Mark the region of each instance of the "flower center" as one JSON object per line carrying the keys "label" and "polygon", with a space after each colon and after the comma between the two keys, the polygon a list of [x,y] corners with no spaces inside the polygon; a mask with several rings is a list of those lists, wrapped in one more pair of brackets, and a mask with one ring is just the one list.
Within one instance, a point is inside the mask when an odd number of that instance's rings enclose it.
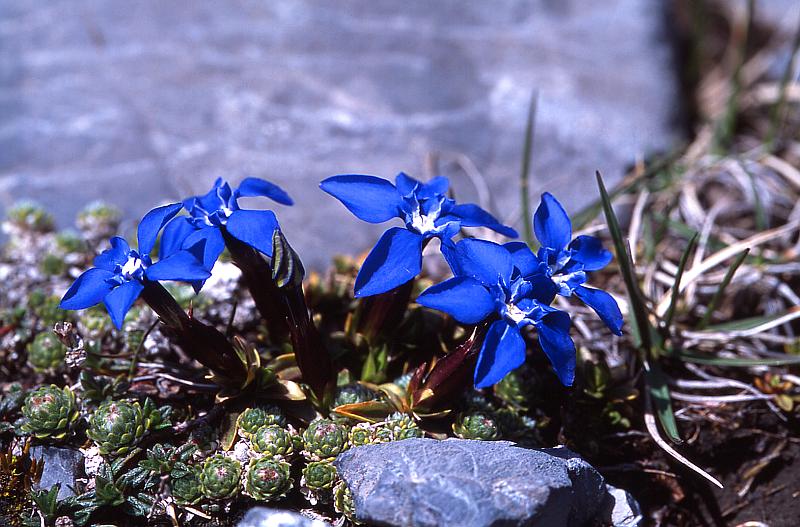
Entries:
{"label": "flower center", "polygon": [[520,324],[527,316],[520,308],[513,304],[506,304],[506,308],[505,315],[507,317],[516,324]]}
{"label": "flower center", "polygon": [[424,234],[436,230],[435,222],[438,218],[439,215],[438,210],[429,214],[421,214],[419,208],[412,214],[411,223],[411,227],[416,230],[421,234]]}
{"label": "flower center", "polygon": [[129,280],[131,279],[140,277],[145,267],[144,262],[136,254],[130,254],[126,263],[122,267],[120,273],[124,278]]}

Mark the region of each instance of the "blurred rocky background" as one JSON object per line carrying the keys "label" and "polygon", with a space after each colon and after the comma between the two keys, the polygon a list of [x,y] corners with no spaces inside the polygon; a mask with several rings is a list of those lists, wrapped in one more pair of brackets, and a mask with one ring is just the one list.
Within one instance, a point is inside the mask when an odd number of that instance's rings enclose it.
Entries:
{"label": "blurred rocky background", "polygon": [[[287,189],[298,205],[276,210],[288,237],[310,267],[322,268],[336,252],[360,252],[372,246],[377,230],[360,223],[316,185],[322,178],[339,173],[368,173],[391,178],[400,170],[424,178],[437,171],[453,177],[457,198],[482,202],[505,221],[520,222],[518,181],[527,108],[533,91],[538,91],[532,193],[550,190],[573,211],[596,198],[593,173],[599,168],[610,183],[618,182],[637,159],[678,146],[687,130],[680,88],[670,3],[653,0],[458,0],[393,2],[386,0],[288,0],[215,2],[7,0],[0,3],[0,210],[21,198],[33,198],[50,208],[62,226],[69,225],[78,209],[98,198],[120,207],[129,225],[156,204],[203,192],[218,175],[235,182],[249,174],[271,180]],[[769,17],[781,21],[796,2],[769,0]]]}

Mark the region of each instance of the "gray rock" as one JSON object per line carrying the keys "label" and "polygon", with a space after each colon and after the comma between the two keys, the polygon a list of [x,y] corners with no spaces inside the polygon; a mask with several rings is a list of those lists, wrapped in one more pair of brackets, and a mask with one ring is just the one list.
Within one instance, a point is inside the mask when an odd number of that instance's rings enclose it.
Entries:
{"label": "gray rock", "polygon": [[316,187],[320,180],[335,173],[360,172],[392,177],[400,170],[421,176],[427,154],[437,153],[442,173],[451,176],[459,199],[483,202],[505,220],[515,222],[520,211],[517,183],[528,100],[534,88],[540,93],[533,172],[533,191],[553,191],[572,211],[596,198],[592,174],[599,168],[613,185],[638,155],[669,148],[681,134],[676,126],[677,91],[663,0],[411,0],[400,3],[383,0],[270,0],[246,0],[181,2],[108,0],[95,2],[8,0],[0,3],[0,210],[22,197],[39,198],[65,226],[87,201],[102,198],[122,208],[129,225],[157,203],[204,191],[218,175],[235,182],[247,175],[266,177],[287,188],[298,206],[277,210],[288,238],[310,268],[326,267],[333,253],[364,251],[373,245],[383,227],[364,224]]}
{"label": "gray rock", "polygon": [[58,495],[59,500],[75,495],[74,488],[76,484],[76,479],[83,477],[84,455],[79,451],[74,449],[49,446],[33,446],[30,451],[33,459],[43,459],[44,463],[42,478],[35,488],[48,490],[57,483],[61,484]]}
{"label": "gray rock", "polygon": [[607,485],[609,495],[612,500],[610,516],[610,522],[613,527],[640,527],[643,523],[643,517],[640,506],[634,497],[628,492],[622,489]]}
{"label": "gray rock", "polygon": [[313,520],[294,512],[262,507],[256,507],[248,511],[237,527],[330,527],[330,524],[319,520]]}
{"label": "gray rock", "polygon": [[377,525],[422,527],[443,525],[478,526],[516,525],[549,527],[586,525],[600,514],[605,498],[605,487],[601,476],[587,464],[576,459],[575,455],[565,449],[547,451],[524,449],[506,441],[487,442],[452,439],[441,441],[429,439],[410,439],[402,441],[354,448],[340,455],[335,463],[340,474],[352,490],[357,518]]}

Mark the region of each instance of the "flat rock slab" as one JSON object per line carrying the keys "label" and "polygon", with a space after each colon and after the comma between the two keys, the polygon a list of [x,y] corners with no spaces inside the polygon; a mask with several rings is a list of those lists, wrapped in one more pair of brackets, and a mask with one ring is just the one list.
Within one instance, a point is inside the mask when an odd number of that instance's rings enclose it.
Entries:
{"label": "flat rock slab", "polygon": [[329,523],[319,520],[313,520],[294,512],[263,507],[256,507],[247,512],[243,519],[238,523],[237,527],[331,527]]}
{"label": "flat rock slab", "polygon": [[218,175],[235,182],[247,175],[263,176],[287,188],[298,206],[277,211],[288,237],[310,268],[325,267],[334,253],[366,251],[375,242],[381,228],[357,221],[335,200],[317,190],[318,181],[332,174],[355,172],[392,177],[401,170],[423,177],[426,155],[438,152],[441,172],[453,177],[458,198],[482,202],[507,221],[518,222],[519,204],[517,185],[527,108],[532,89],[539,92],[533,191],[552,191],[573,211],[597,197],[592,175],[599,168],[613,184],[637,156],[669,148],[680,134],[676,112],[680,107],[662,0],[457,0],[392,2],[371,0],[248,0],[176,2],[153,0],[91,2],[8,0],[0,2],[0,210],[19,198],[36,198],[52,209],[64,226],[86,202],[101,198],[119,206],[131,223],[156,204],[205,191]]}
{"label": "flat rock slab", "polygon": [[83,477],[84,467],[84,455],[76,449],[47,446],[34,446],[30,452],[32,459],[42,459],[44,463],[42,477],[36,485],[36,489],[49,490],[56,484],[60,484],[58,496],[59,501],[75,495],[74,489],[77,478]]}
{"label": "flat rock slab", "polygon": [[340,455],[335,463],[340,475],[353,491],[357,518],[376,525],[422,527],[448,525],[471,527],[505,526],[576,527],[587,525],[603,514],[607,503],[605,484],[599,473],[566,449],[536,450],[521,448],[504,441],[488,442],[453,439],[441,441],[430,439],[411,439],[402,441],[354,448]]}

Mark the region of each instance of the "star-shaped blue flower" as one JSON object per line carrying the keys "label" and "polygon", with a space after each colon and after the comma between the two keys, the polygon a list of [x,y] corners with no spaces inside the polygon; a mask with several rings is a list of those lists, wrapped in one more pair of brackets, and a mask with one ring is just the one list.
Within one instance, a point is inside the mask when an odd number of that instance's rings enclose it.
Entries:
{"label": "star-shaped blue flower", "polygon": [[369,223],[382,223],[394,218],[400,218],[405,223],[405,227],[392,227],[385,232],[367,257],[357,277],[355,285],[355,297],[366,297],[386,292],[406,283],[421,272],[422,252],[425,243],[432,238],[440,238],[445,256],[452,245],[451,239],[463,227],[486,227],[506,236],[514,238],[518,236],[515,230],[502,224],[489,213],[474,204],[458,204],[447,196],[449,181],[444,177],[437,177],[426,183],[420,182],[403,173],[399,173],[394,184],[384,179],[367,175],[337,175],[322,181],[320,188],[341,201],[355,216]]}
{"label": "star-shaped blue flower", "polygon": [[523,276],[546,275],[552,282],[558,294],[567,297],[573,294],[595,311],[612,332],[618,335],[622,334],[623,318],[619,308],[613,297],[604,291],[583,285],[587,279],[586,272],[603,269],[612,259],[611,253],[603,248],[601,240],[593,236],[582,235],[572,240],[572,228],[570,219],[561,204],[550,193],[544,193],[533,219],[534,232],[541,246],[535,256],[526,244],[519,242],[513,242],[506,244]]}
{"label": "star-shaped blue flower", "polygon": [[225,229],[230,235],[266,255],[272,256],[273,232],[280,226],[274,212],[267,210],[244,210],[238,206],[238,197],[266,197],[285,205],[292,205],[293,201],[284,190],[274,184],[259,178],[249,177],[243,180],[237,189],[233,190],[228,182],[219,177],[209,192],[202,196],[197,196],[184,200],[182,205],[190,215],[176,217],[165,226],[161,243],[160,254],[169,256],[179,250],[203,244],[203,265],[210,270],[225,247],[225,242],[221,229]]}
{"label": "star-shaped blue flower", "polygon": [[172,204],[154,209],[147,213],[138,226],[138,250],[133,250],[122,237],[113,237],[110,241],[111,248],[104,251],[94,259],[94,267],[81,274],[68,290],[59,304],[62,309],[74,310],[88,308],[103,301],[115,326],[120,329],[127,313],[144,288],[147,281],[173,280],[189,282],[208,279],[209,273],[191,251],[179,250],[153,264],[150,254],[155,244],[158,233],[164,225],[180,211],[181,204]]}
{"label": "star-shaped blue flower", "polygon": [[515,266],[513,254],[505,247],[485,240],[465,239],[456,244],[452,260],[457,263],[456,276],[429,288],[418,297],[417,302],[421,305],[448,313],[461,323],[476,324],[496,316],[484,339],[475,370],[474,381],[477,388],[488,387],[500,381],[504,376],[524,363],[526,356],[526,346],[520,329],[531,324],[536,328],[539,342],[561,382],[568,386],[573,383],[575,367],[575,347],[569,334],[570,318],[568,314],[548,306],[554,295],[551,283],[544,275],[535,275],[525,279]]}

